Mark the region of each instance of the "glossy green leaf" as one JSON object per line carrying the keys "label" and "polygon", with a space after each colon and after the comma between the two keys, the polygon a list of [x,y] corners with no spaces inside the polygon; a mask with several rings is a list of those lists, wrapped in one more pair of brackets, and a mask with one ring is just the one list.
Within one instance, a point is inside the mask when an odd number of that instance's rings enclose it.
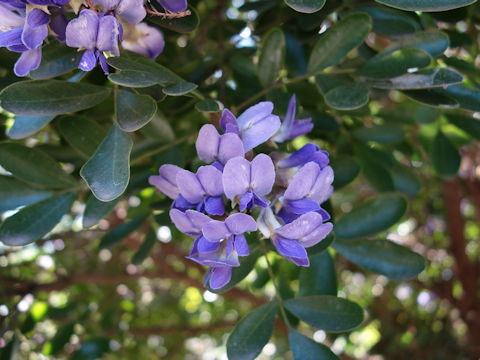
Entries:
{"label": "glossy green leaf", "polygon": [[421,185],[420,181],[411,168],[401,164],[397,163],[392,169],[390,169],[395,188],[397,190],[411,196],[416,196],[421,189]]}
{"label": "glossy green leaf", "polygon": [[261,83],[265,88],[272,83],[277,77],[284,63],[285,58],[286,42],[285,37],[282,30],[275,28],[268,32],[265,38],[261,49],[258,66],[258,75]]}
{"label": "glossy green leaf", "polygon": [[23,246],[41,238],[51,230],[59,223],[61,219],[69,210],[77,194],[71,192],[48,198],[37,203],[27,206],[12,216],[7,218],[0,227],[0,239],[5,245],[14,246]]}
{"label": "glossy green leaf", "polygon": [[164,116],[164,115],[157,111],[157,112],[149,123],[144,126],[140,131],[147,137],[159,142],[166,143],[172,142],[175,138],[175,134],[170,124]]}
{"label": "glossy green leaf", "polygon": [[33,79],[37,80],[48,79],[67,73],[77,68],[83,53],[74,48],[68,47],[65,43],[61,43],[56,41],[53,41],[42,47],[42,57],[40,65],[36,70],[30,71],[29,76]]}
{"label": "glossy green leaf", "polygon": [[226,347],[227,351],[228,360],[253,360],[262,350],[264,346],[268,343],[273,331],[276,314],[278,307],[276,302],[270,302],[258,308],[241,319],[228,338]]}
{"label": "glossy green leaf", "polygon": [[402,48],[416,48],[421,49],[429,53],[432,57],[436,57],[442,54],[448,48],[449,44],[449,40],[448,36],[444,33],[436,30],[431,30],[427,31],[420,31],[410,35],[401,38],[394,42],[385,49],[385,51],[390,51],[392,52]]}
{"label": "glossy green leaf", "polygon": [[209,288],[209,291],[216,293],[222,293],[229,290],[245,278],[253,269],[258,259],[263,253],[262,249],[257,245],[250,248],[250,255],[246,257],[239,257],[240,266],[232,268],[232,275],[231,279],[224,287],[217,289],[213,289]]}
{"label": "glossy green leaf", "polygon": [[458,102],[460,108],[471,111],[480,111],[480,90],[462,85],[455,85],[442,89],[438,89],[437,91],[448,96],[452,98]]}
{"label": "glossy green leaf", "polygon": [[408,34],[410,34],[421,30],[421,26],[416,15],[402,12],[391,8],[376,6],[361,6],[354,9],[356,10],[368,13],[372,19],[372,31],[384,36],[393,38]]}
{"label": "glossy green leaf", "polygon": [[117,125],[113,125],[110,131],[93,156],[80,170],[80,174],[87,183],[95,196],[102,201],[109,201],[113,200],[122,194],[125,190],[128,184],[130,176],[130,168],[129,164],[131,151],[133,143],[129,136],[124,133]]}
{"label": "glossy green leaf", "polygon": [[459,104],[456,100],[449,96],[445,94],[440,93],[438,89],[426,89],[424,90],[411,90],[403,91],[403,93],[412,99],[422,104],[442,109],[451,109],[458,108]]}
{"label": "glossy green leaf", "polygon": [[438,175],[444,178],[450,178],[454,177],[457,173],[460,166],[461,158],[459,152],[441,130],[439,130],[433,142],[431,151],[432,161],[434,168]]}
{"label": "glossy green leaf", "polygon": [[121,241],[134,231],[138,229],[147,219],[149,215],[145,215],[136,218],[130,221],[118,226],[112,230],[102,237],[100,241],[99,248],[101,249],[113,246]]}
{"label": "glossy green leaf", "polygon": [[476,118],[458,114],[452,114],[446,114],[448,121],[464,131],[469,135],[480,141],[480,120],[476,119]]}
{"label": "glossy green leaf", "polygon": [[337,190],[347,185],[355,179],[358,175],[360,171],[360,166],[356,160],[352,157],[347,155],[342,155],[332,159],[331,165],[334,171],[335,175],[333,185],[336,190]]}
{"label": "glossy green leaf", "polygon": [[381,53],[368,60],[366,64],[357,71],[359,75],[371,78],[390,78],[399,76],[406,73],[410,68],[418,68],[420,69],[426,67],[430,64],[432,58],[425,50],[414,48],[407,48],[403,49],[400,49],[393,52]]}
{"label": "glossy green leaf", "polygon": [[302,297],[314,295],[330,295],[337,296],[337,282],[335,268],[332,258],[328,251],[325,251],[310,258],[310,266],[302,268],[300,272],[299,285],[299,297]]}
{"label": "glossy green leaf", "polygon": [[86,117],[77,116],[65,116],[60,119],[58,123],[58,127],[60,132],[63,137],[71,146],[73,148],[85,157],[90,158],[95,152],[106,136],[106,131],[94,121]]}
{"label": "glossy green leaf", "polygon": [[289,332],[289,337],[290,347],[293,354],[294,360],[340,360],[328,347],[309,338],[295,330],[291,329]]}
{"label": "glossy green leaf", "polygon": [[400,141],[405,137],[405,133],[402,127],[398,125],[394,124],[385,124],[369,127],[363,127],[355,129],[352,133],[356,138],[361,140],[365,142],[373,141],[379,143],[395,143]]}
{"label": "glossy green leaf", "polygon": [[424,89],[440,87],[446,87],[452,85],[461,83],[463,80],[463,76],[455,70],[444,68],[434,68],[414,72],[416,73],[406,74],[395,78],[378,80],[369,80],[368,83],[373,87],[384,89],[396,89],[405,90]]}
{"label": "glossy green leaf", "polygon": [[138,250],[136,251],[131,260],[134,265],[140,265],[150,254],[154,246],[157,241],[157,237],[155,232],[151,227],[142,243],[142,244]]}
{"label": "glossy green leaf", "polygon": [[122,70],[124,71],[109,74],[108,78],[114,83],[122,86],[135,87],[149,87],[158,84],[159,82],[157,77],[153,76],[147,71],[127,70]]}
{"label": "glossy green leaf", "polygon": [[414,277],[424,270],[425,264],[424,258],[420,255],[403,246],[401,246],[391,241],[377,239],[373,240],[361,239],[339,239],[334,246],[335,250],[357,265],[368,270],[384,275],[395,280],[404,280]]}
{"label": "glossy green leaf", "polygon": [[379,233],[388,229],[402,218],[407,208],[407,202],[402,195],[395,193],[382,194],[362,205],[353,208],[351,212],[346,214],[337,220],[334,228],[335,234],[337,238],[355,238],[369,236]]}
{"label": "glossy green leaf", "polygon": [[287,300],[284,303],[286,308],[296,316],[305,322],[314,327],[330,332],[343,332],[351,330],[361,324],[363,320],[363,309],[358,305],[345,299],[327,295],[317,295]]}
{"label": "glossy green leaf", "polygon": [[369,98],[368,93],[368,88],[360,83],[352,83],[339,86],[329,91],[325,95],[325,100],[328,105],[333,108],[339,110],[353,110],[361,107],[367,103]]}
{"label": "glossy green leaf", "polygon": [[8,133],[9,137],[13,139],[22,139],[30,136],[34,134],[40,130],[46,125],[54,119],[54,116],[42,116],[38,117],[32,116],[16,116],[15,121],[13,125],[10,129]]}
{"label": "glossy green leaf", "polygon": [[197,28],[199,23],[199,19],[198,15],[196,11],[193,7],[188,7],[188,12],[189,10],[191,15],[174,18],[170,18],[167,16],[164,17],[160,16],[152,16],[148,19],[153,23],[159,25],[160,27],[180,33],[189,33],[193,31]]}
{"label": "glossy green leaf", "polygon": [[378,3],[403,10],[412,11],[436,12],[449,10],[469,5],[477,1],[475,0],[376,0]]}
{"label": "glossy green leaf", "polygon": [[18,115],[33,116],[45,116],[62,114],[82,110],[94,106],[106,98],[110,93],[110,89],[102,86],[98,86],[84,83],[77,83],[58,80],[38,80],[36,81],[25,81],[17,82],[7,87],[0,92],[0,103],[3,108]]}
{"label": "glossy green leaf", "polygon": [[222,110],[223,106],[222,104],[215,100],[207,99],[206,100],[202,100],[198,102],[195,104],[195,108],[199,111],[206,112],[218,112]]}
{"label": "glossy green leaf", "polygon": [[10,176],[0,175],[0,212],[17,208],[17,207],[35,203],[53,195],[53,191],[33,188],[30,186]]}
{"label": "glossy green leaf", "polygon": [[115,101],[115,113],[116,119],[121,129],[125,131],[134,131],[139,129],[148,123],[154,116],[157,110],[157,105],[153,98],[147,95],[140,95],[130,91],[124,90],[117,90]]}
{"label": "glossy green leaf", "polygon": [[362,159],[361,163],[361,167],[362,173],[365,178],[370,185],[378,192],[387,192],[394,191],[394,184],[393,179],[388,169],[384,164],[376,162],[375,159]]}
{"label": "glossy green leaf", "polygon": [[320,35],[320,38],[312,51],[308,65],[308,72],[312,73],[316,73],[328,67],[339,63],[349,52],[362,44],[371,29],[371,17],[365,13],[352,13],[343,18],[324,33]]}
{"label": "glossy green leaf", "polygon": [[113,211],[118,202],[119,202],[120,198],[107,202],[101,201],[97,199],[94,195],[91,195],[87,201],[83,215],[82,224],[84,228],[88,228],[95,225],[106,216]]}
{"label": "glossy green leaf", "polygon": [[65,173],[56,161],[42,152],[34,148],[26,147],[16,143],[0,143],[0,165],[16,177],[26,182],[52,188],[63,188],[75,185],[76,183],[75,179]]}
{"label": "glossy green leaf", "polygon": [[313,13],[318,11],[325,5],[326,1],[327,0],[284,0],[287,5],[296,11],[303,13],[309,13],[307,14]]}
{"label": "glossy green leaf", "polygon": [[184,81],[179,81],[162,89],[162,92],[167,95],[172,96],[181,96],[187,94],[192,91],[199,87],[195,84],[190,82]]}

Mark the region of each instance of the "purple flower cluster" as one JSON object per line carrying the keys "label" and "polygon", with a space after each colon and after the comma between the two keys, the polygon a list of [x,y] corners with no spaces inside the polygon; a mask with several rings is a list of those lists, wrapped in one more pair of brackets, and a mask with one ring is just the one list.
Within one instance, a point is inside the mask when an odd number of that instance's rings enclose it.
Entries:
{"label": "purple flower cluster", "polygon": [[333,226],[328,221],[331,217],[321,206],[332,194],[333,171],[329,164],[328,153],[311,143],[291,154],[275,152],[269,155],[261,153],[254,156],[252,149],[270,139],[279,143],[307,133],[312,129],[311,119],[295,120],[296,101],[293,95],[283,124],[273,113],[273,103],[261,102],[249,108],[237,118],[227,108],[223,112],[219,124],[224,133],[220,135],[213,125],[208,124],[201,127],[196,143],[197,156],[208,165],[198,167],[196,173],[168,164],[161,166],[158,175],[149,177],[149,182],[174,201],[170,213],[171,220],[180,231],[195,238],[188,258],[210,268],[204,281],[213,289],[221,288],[230,281],[233,267],[239,266],[239,256],[249,256],[249,247],[244,233],[258,230],[265,238],[269,238],[279,253],[299,266],[309,266],[309,260],[305,249],[316,244],[327,236]]}
{"label": "purple flower cluster", "polygon": [[[139,53],[154,59],[162,52],[165,44],[162,32],[156,28],[141,22],[148,14],[143,0],[85,0],[79,6],[77,0],[70,5],[70,0],[1,0],[0,5],[0,47],[5,47],[10,51],[22,53],[14,67],[14,71],[17,76],[26,76],[31,71],[39,67],[42,55],[42,46],[49,32],[55,36],[58,41],[65,42],[68,46],[84,50],[79,66],[80,70],[88,71],[93,69],[99,62],[106,75],[108,71],[106,57],[120,55],[119,42],[124,49]],[[187,0],[158,0],[165,10],[165,16],[174,16],[185,11],[187,7]],[[79,15],[68,22],[67,12],[73,12]],[[163,15],[156,11],[148,11],[155,15]]]}

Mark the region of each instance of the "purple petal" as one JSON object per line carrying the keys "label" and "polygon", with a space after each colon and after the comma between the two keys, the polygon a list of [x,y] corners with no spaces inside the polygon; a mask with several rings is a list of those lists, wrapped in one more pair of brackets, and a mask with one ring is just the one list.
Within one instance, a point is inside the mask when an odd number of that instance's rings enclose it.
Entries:
{"label": "purple petal", "polygon": [[47,25],[43,25],[35,27],[28,26],[28,22],[26,22],[22,34],[22,41],[25,46],[30,49],[36,48],[42,45],[43,41],[47,36],[48,32],[48,28]]}
{"label": "purple petal", "polygon": [[323,221],[327,221],[331,219],[331,217],[329,213],[327,211],[320,207],[320,209],[316,211],[322,216],[323,220]]}
{"label": "purple petal", "polygon": [[246,110],[237,118],[237,122],[240,129],[241,130],[247,127],[249,123],[253,123],[258,121],[272,114],[273,108],[273,103],[268,101],[264,102],[261,102],[251,107]]}
{"label": "purple petal", "polygon": [[278,162],[278,166],[281,168],[287,168],[299,166],[303,165],[311,160],[310,159],[319,149],[319,147],[311,143],[308,143],[298,150],[293,153],[285,159]]}
{"label": "purple petal", "polygon": [[68,20],[65,13],[63,9],[59,10],[52,10],[54,9],[50,10],[52,15],[50,23],[50,29],[55,33],[57,40],[62,41],[60,42],[65,42],[66,38],[66,28],[68,24]]}
{"label": "purple petal", "polygon": [[82,56],[82,57],[79,63],[78,68],[84,71],[89,71],[93,69],[96,66],[97,62],[97,58],[94,50],[86,50]]}
{"label": "purple petal", "polygon": [[[22,28],[25,21],[25,17],[21,15],[14,12],[4,4],[0,4],[0,23],[6,27],[12,29],[18,27]],[[22,4],[23,9],[25,9],[25,5]]]}
{"label": "purple petal", "polygon": [[176,176],[176,181],[181,194],[185,199],[191,203],[196,204],[202,201],[206,195],[205,191],[199,181],[196,175],[189,171],[185,170],[180,170]]}
{"label": "purple petal", "polygon": [[295,121],[287,139],[287,140],[291,140],[299,136],[304,135],[308,133],[313,129],[314,125],[311,121],[313,119],[309,118],[305,118],[305,119]]}
{"label": "purple petal", "polygon": [[212,166],[201,166],[198,170],[196,175],[206,193],[211,196],[219,196],[223,194],[222,173],[216,168]]}
{"label": "purple petal", "polygon": [[284,196],[285,199],[290,200],[294,200],[301,199],[305,197],[309,197],[313,187],[315,184],[320,173],[320,169],[318,165],[313,162],[309,162],[300,169],[291,181],[286,190]]}
{"label": "purple petal", "polygon": [[149,183],[154,186],[163,193],[172,199],[176,199],[179,194],[179,190],[177,186],[176,179],[177,173],[182,170],[180,167],[171,164],[167,164],[160,167],[158,176],[149,176]]}
{"label": "purple petal", "polygon": [[196,143],[196,148],[199,159],[207,163],[214,162],[216,159],[220,141],[220,136],[218,132],[214,126],[210,124],[206,124],[200,129]]}
{"label": "purple petal", "polygon": [[48,24],[50,20],[50,18],[48,14],[38,8],[34,8],[28,13],[27,18],[27,23],[30,27],[35,28],[39,26]]}
{"label": "purple petal", "polygon": [[282,255],[290,259],[293,258],[302,259],[309,258],[305,249],[300,243],[295,240],[285,239],[281,237],[276,237],[273,242],[278,252]]}
{"label": "purple petal", "polygon": [[14,66],[14,73],[18,76],[27,76],[30,71],[35,69],[39,66],[41,61],[42,51],[41,47],[26,51],[22,53],[20,57],[17,61]]}
{"label": "purple petal", "polygon": [[262,207],[267,207],[270,203],[271,202],[261,196],[255,193],[254,194],[254,204],[259,206]]}
{"label": "purple petal", "polygon": [[248,191],[250,184],[250,162],[242,157],[235,157],[237,158],[230,159],[225,165],[222,177],[223,185],[225,194],[231,201],[238,195],[242,195]]}
{"label": "purple petal", "polygon": [[265,154],[259,154],[252,160],[251,165],[251,176],[250,185],[254,192],[259,195],[266,195],[270,193],[272,189],[273,185],[275,181],[275,170],[274,165],[270,157]]}
{"label": "purple petal", "polygon": [[122,0],[116,8],[115,14],[121,16],[124,21],[130,24],[137,24],[144,19],[146,15],[146,11],[144,7],[144,0]]}
{"label": "purple petal", "polygon": [[221,288],[227,284],[230,280],[231,279],[232,271],[231,267],[227,266],[222,266],[224,267],[213,267],[211,268],[211,272],[209,284],[211,289],[217,289]]}
{"label": "purple petal", "polygon": [[317,178],[315,183],[312,188],[310,197],[314,200],[321,204],[329,198],[333,191],[333,187],[331,185],[333,181],[334,177],[333,169],[329,166],[328,166],[321,170]]}
{"label": "purple petal", "polygon": [[227,237],[231,234],[225,223],[217,220],[212,220],[202,226],[202,232],[204,236],[208,241],[217,242]]}
{"label": "purple petal", "polygon": [[98,50],[96,50],[95,53],[98,59],[102,69],[103,70],[105,75],[108,75],[109,73],[108,62],[107,64],[106,58],[104,54]]}
{"label": "purple petal", "polygon": [[17,28],[1,33],[0,34],[0,47],[5,47],[14,45],[18,45],[22,44],[22,36],[23,28]]}
{"label": "purple petal", "polygon": [[158,0],[158,1],[162,7],[166,10],[173,12],[182,12],[186,10],[187,8],[187,1],[185,0]]}
{"label": "purple petal", "polygon": [[224,164],[229,160],[235,157],[243,156],[245,152],[244,147],[242,140],[237,134],[232,133],[228,133],[220,136],[220,142],[218,150],[218,158],[221,163]]}
{"label": "purple petal", "polygon": [[316,211],[320,210],[320,206],[316,201],[309,199],[303,198],[305,199],[292,200],[288,200],[285,202],[285,206],[291,211],[295,214],[301,215],[307,213],[311,211]]}
{"label": "purple petal", "polygon": [[266,141],[275,134],[280,126],[280,120],[278,116],[274,115],[270,115],[256,122],[248,123],[246,127],[241,130],[241,135],[244,146],[246,152],[252,149]]}
{"label": "purple petal", "polygon": [[208,214],[213,215],[217,215],[222,216],[225,212],[224,204],[222,196],[218,196],[216,197],[207,197],[205,200],[205,210]]}
{"label": "purple petal", "polygon": [[224,109],[222,113],[222,115],[220,119],[220,127],[224,133],[227,133],[232,132],[238,134],[239,132],[237,121],[237,120],[233,114],[228,109]]}
{"label": "purple petal", "polygon": [[256,231],[257,229],[257,225],[254,219],[250,216],[246,214],[240,213],[235,213],[237,214],[230,215],[225,221],[226,226],[231,234],[238,235],[245,233],[243,232]]}
{"label": "purple petal", "polygon": [[295,117],[296,113],[296,98],[295,94],[291,96],[288,107],[287,112],[279,130],[279,133],[275,136],[274,140],[277,142],[282,142],[288,140],[289,137],[294,124]]}
{"label": "purple petal", "polygon": [[203,225],[211,221],[211,219],[206,215],[202,213],[192,210],[188,210],[185,212],[191,222],[196,230],[197,233],[201,233],[201,228],[202,230]]}
{"label": "purple petal", "polygon": [[241,235],[234,235],[234,246],[239,256],[248,256],[249,254],[249,249],[248,244],[244,235],[240,234]]}
{"label": "purple petal", "polygon": [[324,223],[319,226],[312,232],[310,234],[299,240],[300,242],[305,248],[310,247],[315,245],[322,240],[332,231],[333,227],[332,223]]}
{"label": "purple petal", "polygon": [[[122,47],[127,50],[135,52],[151,58],[154,61],[163,50],[165,45],[164,37],[162,32],[156,28],[148,25],[144,23],[140,23],[135,26],[135,33],[139,32],[139,36],[135,38],[126,37],[122,42]],[[128,33],[130,36],[131,34],[129,31]]]}
{"label": "purple petal", "polygon": [[179,231],[188,235],[195,236],[201,234],[201,231],[197,228],[195,226],[190,220],[188,216],[184,213],[183,212],[176,209],[171,209],[169,213],[171,219],[174,224]]}
{"label": "purple petal", "polygon": [[117,19],[114,16],[108,15],[100,18],[97,37],[96,47],[99,51],[104,52],[110,52],[118,57],[120,55],[118,43],[120,36],[121,30],[120,28],[121,26]]}
{"label": "purple petal", "polygon": [[200,254],[202,254],[214,252],[218,250],[220,246],[220,242],[211,242],[205,239],[206,238],[202,236],[198,238],[197,245],[197,249]]}
{"label": "purple petal", "polygon": [[71,47],[79,48],[94,49],[96,46],[97,35],[99,22],[98,17],[95,11],[85,9],[81,11],[79,16],[68,23],[66,30],[66,44]]}
{"label": "purple petal", "polygon": [[178,195],[178,196],[172,204],[172,208],[182,210],[180,211],[185,211],[189,209],[193,208],[198,204],[193,204],[187,201],[182,195]]}
{"label": "purple petal", "polygon": [[254,195],[252,191],[247,191],[240,199],[239,203],[239,207],[240,211],[243,211],[248,208],[250,209],[253,208],[254,202],[253,203]]}
{"label": "purple petal", "polygon": [[315,230],[319,226],[323,223],[323,219],[321,215],[315,212],[310,212],[302,215],[298,218],[290,223],[283,226],[275,231],[275,233],[284,238],[293,240],[300,239],[307,236]]}

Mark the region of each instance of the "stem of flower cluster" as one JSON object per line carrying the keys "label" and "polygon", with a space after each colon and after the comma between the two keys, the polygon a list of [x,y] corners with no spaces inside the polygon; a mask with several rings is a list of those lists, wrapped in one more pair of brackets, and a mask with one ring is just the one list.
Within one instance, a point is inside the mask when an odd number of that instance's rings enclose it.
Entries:
{"label": "stem of flower cluster", "polygon": [[275,277],[272,270],[267,254],[268,250],[265,243],[263,239],[259,239],[263,250],[267,265],[267,269],[270,277],[275,289],[275,297],[279,305],[281,315],[288,329],[291,329],[292,327],[289,321],[283,305],[283,299],[281,298],[279,290],[275,281]]}

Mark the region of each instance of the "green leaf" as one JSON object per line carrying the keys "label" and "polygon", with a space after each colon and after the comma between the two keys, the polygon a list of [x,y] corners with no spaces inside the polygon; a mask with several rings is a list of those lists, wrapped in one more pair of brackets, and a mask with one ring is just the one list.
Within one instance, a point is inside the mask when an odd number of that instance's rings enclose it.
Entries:
{"label": "green leaf", "polygon": [[265,88],[272,83],[277,77],[284,63],[286,47],[286,41],[282,29],[274,28],[266,34],[260,54],[258,66],[258,75],[261,83]]}
{"label": "green leaf", "polygon": [[289,339],[291,350],[293,354],[294,360],[340,360],[327,346],[316,342],[295,330],[291,329],[289,332]]}
{"label": "green leaf", "polygon": [[71,192],[48,198],[37,203],[27,206],[12,216],[7,218],[0,227],[0,239],[5,245],[12,246],[23,246],[41,238],[51,230],[59,223],[64,214],[68,212],[77,194]]}
{"label": "green leaf", "polygon": [[347,185],[355,179],[358,175],[360,171],[360,166],[354,158],[347,155],[341,155],[334,158],[331,163],[335,175],[333,185],[336,190],[337,190]]}
{"label": "green leaf", "polygon": [[402,12],[391,8],[376,6],[361,6],[354,9],[356,10],[368,13],[372,19],[372,30],[381,35],[394,38],[399,36],[413,33],[422,29],[416,15]]}
{"label": "green leaf", "polygon": [[302,268],[300,272],[299,285],[299,297],[303,297],[313,295],[330,295],[337,296],[337,283],[335,267],[330,254],[328,251],[324,251],[324,252],[311,257],[310,260],[310,266]]}
{"label": "green leaf", "polygon": [[106,136],[106,131],[94,121],[86,117],[76,116],[63,116],[58,123],[59,130],[63,138],[77,151],[82,155],[89,158],[93,155]]}
{"label": "green leaf", "polygon": [[316,73],[326,68],[337,64],[352,50],[361,45],[371,29],[371,19],[369,15],[365,13],[351,13],[338,22],[321,35],[311,54],[308,65],[308,73]]}
{"label": "green leaf", "polygon": [[271,302],[261,306],[241,319],[228,338],[226,347],[228,359],[233,360],[253,360],[262,350],[264,346],[268,343],[273,331],[276,313],[278,307],[276,302]]}
{"label": "green leaf", "polygon": [[157,142],[169,143],[175,140],[175,134],[172,128],[167,120],[164,115],[157,111],[152,120],[147,124],[140,130],[142,134],[151,139]]}
{"label": "green leaf", "polygon": [[411,196],[416,196],[421,188],[421,184],[418,178],[415,174],[412,169],[406,166],[396,163],[394,167],[390,169],[392,176],[395,188],[397,190]]}
{"label": "green leaf", "polygon": [[162,92],[167,95],[172,96],[181,96],[186,94],[194,90],[198,87],[196,84],[190,82],[184,81],[179,81],[162,89]]}
{"label": "green leaf", "polygon": [[65,173],[56,161],[42,152],[34,148],[30,148],[14,143],[5,142],[0,144],[0,165],[16,177],[26,182],[52,188],[63,188],[72,186],[76,184],[75,179]]}
{"label": "green leaf", "polygon": [[204,112],[220,112],[224,106],[219,102],[215,100],[207,99],[206,100],[202,100],[198,102],[195,104],[195,108],[199,111]]}
{"label": "green leaf", "polygon": [[446,114],[448,121],[464,131],[469,135],[480,141],[480,120],[476,119],[472,117],[451,113],[453,114]]}
{"label": "green leaf", "polygon": [[115,245],[125,238],[134,231],[136,230],[145,222],[149,215],[143,215],[121,225],[112,230],[102,237],[100,241],[99,248],[101,249],[109,247]]}
{"label": "green leaf", "polygon": [[424,270],[425,262],[423,257],[407,248],[399,245],[391,241],[377,239],[373,240],[361,239],[338,239],[334,246],[335,250],[357,265],[368,270],[384,275],[391,279],[398,280],[405,280],[414,277]]}
{"label": "green leaf", "polygon": [[325,100],[328,105],[333,108],[340,110],[351,110],[356,109],[361,107],[367,103],[369,98],[368,94],[368,90],[363,84],[359,83],[353,83],[351,84],[347,84],[336,87],[325,94]]}
{"label": "green leaf", "polygon": [[139,249],[135,253],[132,258],[132,263],[135,265],[140,265],[150,254],[154,246],[157,241],[157,237],[155,232],[151,227]]}
{"label": "green leaf", "polygon": [[322,253],[334,242],[335,238],[334,233],[330,233],[327,237],[315,245],[306,249],[309,256],[314,256],[314,255]]}
{"label": "green leaf", "polygon": [[402,218],[407,208],[407,203],[402,195],[396,193],[380,194],[374,199],[362,205],[355,208],[349,213],[337,220],[334,228],[335,234],[337,238],[355,238],[374,235],[388,229]]}
{"label": "green leaf", "polygon": [[83,222],[82,224],[84,228],[88,228],[95,225],[112,211],[120,200],[120,197],[112,201],[106,202],[98,200],[94,195],[91,195],[87,201],[83,216]]}
{"label": "green leaf", "polygon": [[480,90],[472,88],[467,87],[463,85],[455,85],[442,89],[438,89],[437,91],[450,97],[457,101],[459,104],[460,108],[471,111],[480,111]]}
{"label": "green leaf", "polygon": [[17,208],[17,207],[31,204],[40,201],[53,195],[53,191],[32,188],[28,185],[10,176],[0,175],[0,198],[2,199],[0,203],[0,212]]}
{"label": "green leaf", "polygon": [[155,85],[159,83],[158,78],[150,74],[146,71],[128,70],[124,70],[116,73],[109,74],[108,78],[114,83],[122,86],[133,87],[149,87]]}
{"label": "green leaf", "polygon": [[403,91],[403,93],[412,99],[422,104],[438,108],[445,109],[449,109],[458,108],[459,104],[456,100],[449,96],[439,92],[439,89],[427,89],[425,90],[415,90]]}
{"label": "green leaf", "polygon": [[432,145],[431,153],[433,166],[438,175],[444,178],[448,179],[454,177],[457,173],[460,166],[461,158],[459,152],[441,130],[439,130],[436,135]]}
{"label": "green leaf", "polygon": [[54,116],[42,116],[38,117],[32,116],[16,116],[15,121],[13,125],[8,132],[8,136],[13,139],[22,139],[30,136],[34,134],[40,130],[46,125],[54,119]]}
{"label": "green leaf", "polygon": [[102,201],[110,201],[120,196],[125,190],[129,181],[130,173],[129,158],[133,143],[129,136],[124,133],[118,126],[114,124],[110,131],[93,156],[80,170],[80,174],[87,183],[95,196]]}
{"label": "green leaf", "polygon": [[70,72],[77,67],[82,55],[78,50],[67,46],[63,43],[53,41],[42,47],[42,57],[40,65],[36,70],[30,71],[29,76],[33,79],[37,80],[48,79]]}
{"label": "green leaf", "polygon": [[318,11],[325,5],[326,1],[327,0],[284,0],[287,5],[293,9],[298,12],[310,14]]}
{"label": "green leaf", "polygon": [[428,31],[420,31],[410,35],[401,38],[387,47],[384,51],[385,52],[389,51],[393,52],[399,49],[406,48],[416,48],[421,49],[429,53],[432,57],[436,57],[442,54],[448,48],[449,44],[449,40],[448,36],[444,33],[436,30],[430,30]]}
{"label": "green leaf", "polygon": [[351,330],[361,324],[363,320],[363,309],[358,305],[345,299],[327,295],[316,295],[294,299],[290,299],[284,302],[286,308],[296,316],[310,325],[329,332],[343,332]]}
{"label": "green leaf", "polygon": [[394,143],[402,141],[405,135],[405,133],[402,127],[398,125],[394,124],[385,124],[369,127],[363,127],[355,129],[352,133],[356,138],[361,140],[365,142],[373,141],[379,143]]}
{"label": "green leaf", "polygon": [[110,93],[110,89],[105,87],[88,84],[70,82],[58,80],[34,80],[17,82],[7,87],[0,92],[0,101],[3,108],[18,115],[33,116],[46,116],[62,114],[82,110],[94,106],[106,98]]}
{"label": "green leaf", "polygon": [[412,11],[436,12],[440,11],[444,11],[466,6],[476,2],[476,0],[376,0],[378,3],[395,8],[403,10]]}
{"label": "green leaf", "polygon": [[258,259],[263,253],[262,249],[257,245],[250,248],[250,255],[246,257],[239,257],[240,266],[232,268],[232,276],[230,281],[224,287],[217,289],[213,289],[209,288],[209,291],[219,294],[229,290],[245,278],[253,269]]}
{"label": "green leaf", "polygon": [[157,105],[153,98],[147,95],[139,95],[127,90],[117,90],[115,102],[115,113],[116,119],[121,129],[125,131],[134,131],[139,129],[148,123],[154,116],[157,110]]}
{"label": "green leaf", "polygon": [[175,18],[171,18],[159,16],[153,16],[149,17],[149,21],[162,27],[179,33],[189,33],[195,30],[198,26],[200,20],[196,11],[193,7],[187,7],[191,14],[187,16],[179,17]]}
{"label": "green leaf", "polygon": [[414,72],[416,73],[406,74],[395,78],[379,80],[369,80],[368,84],[375,88],[386,89],[394,89],[407,90],[424,89],[440,87],[445,87],[451,85],[458,84],[463,81],[463,76],[454,70],[445,68],[434,68]]}
{"label": "green leaf", "polygon": [[425,51],[415,48],[406,48],[404,49],[400,49],[393,52],[381,53],[368,60],[366,64],[357,71],[357,74],[363,76],[370,78],[392,78],[406,73],[411,68],[418,68],[420,69],[428,66],[433,58]]}

